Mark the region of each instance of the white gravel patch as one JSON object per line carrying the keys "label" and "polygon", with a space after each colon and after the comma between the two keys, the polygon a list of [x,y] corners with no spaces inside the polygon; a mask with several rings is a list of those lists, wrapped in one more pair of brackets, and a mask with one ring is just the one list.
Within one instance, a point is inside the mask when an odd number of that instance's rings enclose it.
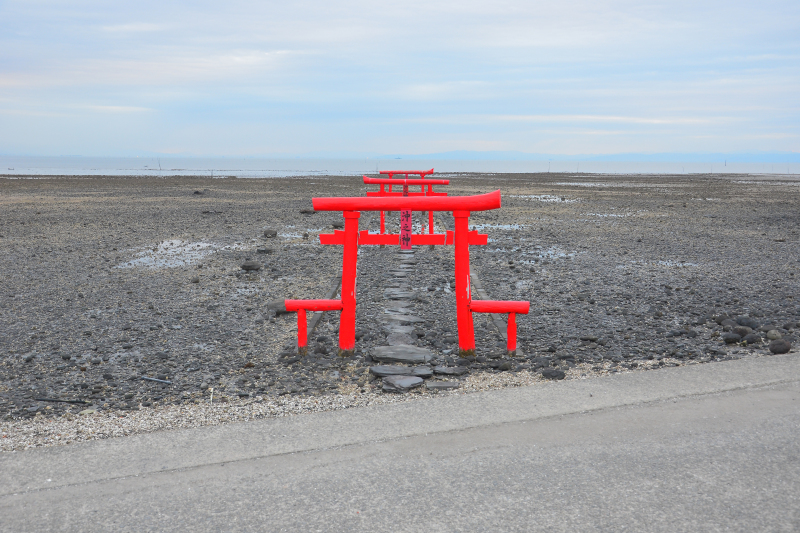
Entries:
{"label": "white gravel patch", "polygon": [[[383,393],[379,391],[379,380],[362,392],[354,384],[341,386],[338,393],[316,396],[298,397],[287,396],[275,398],[263,397],[241,400],[228,397],[215,398],[212,405],[207,398],[195,404],[157,406],[133,411],[93,411],[78,415],[68,413],[56,418],[50,418],[40,412],[33,419],[0,421],[0,452],[11,452],[147,433],[163,430],[194,428],[247,421],[396,403],[444,395],[465,394],[522,386],[543,386],[550,382],[538,373],[526,371],[493,373],[480,371],[472,373],[460,382],[460,388],[450,391],[431,391],[421,387],[404,394]],[[659,366],[657,361],[650,361],[633,370],[619,366],[615,372],[609,362],[603,365],[581,364],[565,370],[567,380],[596,378],[607,374],[643,371]],[[677,360],[664,359],[665,366],[679,366],[683,364]]]}

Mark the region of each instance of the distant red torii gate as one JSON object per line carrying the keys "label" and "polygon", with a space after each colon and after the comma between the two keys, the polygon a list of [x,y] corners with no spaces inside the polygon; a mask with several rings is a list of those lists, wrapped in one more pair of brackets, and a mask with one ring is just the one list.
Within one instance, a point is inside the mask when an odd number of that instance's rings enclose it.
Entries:
{"label": "distant red torii gate", "polygon": [[[342,211],[345,219],[344,231],[337,230],[332,234],[320,234],[320,243],[344,245],[341,290],[341,300],[285,300],[285,310],[298,312],[298,349],[302,354],[307,350],[306,311],[340,310],[339,345],[340,356],[352,353],[355,347],[355,340],[357,253],[359,244],[398,244],[398,235],[378,235],[359,230],[360,211],[451,211],[455,220],[454,232],[448,231],[447,239],[444,235],[412,235],[412,244],[455,244],[455,272],[459,354],[463,356],[474,355],[475,351],[473,312],[508,312],[508,333],[507,348],[509,352],[516,350],[516,331],[515,314],[529,312],[530,301],[480,301],[472,302],[469,260],[469,245],[487,244],[487,236],[469,230],[468,220],[470,212],[497,209],[501,207],[501,196],[498,190],[487,194],[472,196],[408,196],[313,198],[313,208],[318,211]],[[435,237],[437,242],[429,242]]]}

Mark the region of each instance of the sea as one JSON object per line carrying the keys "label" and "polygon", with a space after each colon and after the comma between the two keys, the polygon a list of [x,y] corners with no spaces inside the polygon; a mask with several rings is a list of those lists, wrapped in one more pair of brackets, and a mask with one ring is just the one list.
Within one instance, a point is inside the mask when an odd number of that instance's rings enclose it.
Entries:
{"label": "sea", "polygon": [[795,176],[800,174],[800,163],[729,162],[725,161],[709,162],[585,161],[434,159],[415,158],[373,159],[187,157],[154,157],[0,156],[0,177],[31,178],[49,176],[204,176],[216,178],[274,178],[278,177],[375,175],[381,170],[425,170],[433,168],[437,175],[468,173],[547,173],[624,175],[739,174],[759,176]]}

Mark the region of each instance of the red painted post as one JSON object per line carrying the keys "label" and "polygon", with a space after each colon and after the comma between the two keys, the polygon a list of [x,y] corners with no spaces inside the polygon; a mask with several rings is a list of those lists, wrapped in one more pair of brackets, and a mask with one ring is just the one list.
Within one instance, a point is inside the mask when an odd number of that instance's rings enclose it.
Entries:
{"label": "red painted post", "polygon": [[468,235],[469,231],[468,220],[470,211],[455,210],[453,214],[455,221],[455,233],[454,237],[455,253],[455,283],[459,348],[459,354],[463,357],[475,355],[475,347],[473,317],[470,309],[471,295],[471,286],[469,262],[469,252]]}
{"label": "red painted post", "polygon": [[507,349],[509,355],[516,355],[517,343],[517,329],[516,325],[515,318],[516,313],[510,311],[508,315],[507,328]]}
{"label": "red painted post", "polygon": [[298,338],[298,354],[302,356],[307,355],[307,318],[305,309],[299,309],[297,312]]}
{"label": "red painted post", "polygon": [[345,219],[343,260],[341,289],[342,309],[340,317],[339,338],[339,356],[348,356],[352,354],[355,348],[356,288],[359,218],[361,213],[353,211],[345,211],[343,214]]}

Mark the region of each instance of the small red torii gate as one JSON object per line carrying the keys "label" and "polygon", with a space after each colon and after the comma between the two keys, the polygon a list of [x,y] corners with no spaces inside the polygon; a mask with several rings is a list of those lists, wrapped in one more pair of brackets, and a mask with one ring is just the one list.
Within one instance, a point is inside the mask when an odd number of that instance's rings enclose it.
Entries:
{"label": "small red torii gate", "polygon": [[486,245],[488,236],[468,229],[470,212],[497,209],[501,207],[501,197],[499,189],[491,193],[473,196],[396,196],[368,197],[312,198],[313,206],[316,211],[342,211],[346,227],[331,234],[320,234],[320,244],[344,245],[340,300],[285,300],[286,311],[297,312],[298,328],[298,351],[304,354],[307,350],[306,311],[340,311],[339,344],[339,355],[350,355],[355,347],[357,253],[359,244],[399,244],[399,235],[371,234],[367,231],[359,231],[360,211],[451,211],[455,221],[455,228],[446,235],[412,234],[410,244],[455,244],[455,272],[459,354],[463,356],[475,355],[474,329],[472,312],[508,313],[507,350],[512,354],[516,349],[516,329],[515,314],[528,314],[530,301],[472,301],[468,245]]}
{"label": "small red torii gate", "polygon": [[[446,192],[433,191],[433,185],[449,185],[449,180],[425,179],[425,176],[430,175],[434,172],[433,168],[426,171],[381,171],[380,174],[385,175],[389,175],[389,179],[373,178],[367,176],[363,176],[363,182],[366,184],[376,184],[380,185],[380,191],[367,191],[366,195],[369,197],[402,196],[447,196]],[[434,234],[434,219],[433,212],[429,212],[428,219],[429,233]],[[380,233],[385,234],[385,211],[380,211]],[[409,186],[421,186],[421,192],[409,192]],[[393,185],[402,185],[402,192],[393,191]],[[400,174],[405,175],[405,179],[393,179],[394,174]],[[420,178],[409,179],[408,175],[419,175]],[[422,233],[426,232],[424,222],[422,225]],[[388,192],[384,187],[388,185]]]}

